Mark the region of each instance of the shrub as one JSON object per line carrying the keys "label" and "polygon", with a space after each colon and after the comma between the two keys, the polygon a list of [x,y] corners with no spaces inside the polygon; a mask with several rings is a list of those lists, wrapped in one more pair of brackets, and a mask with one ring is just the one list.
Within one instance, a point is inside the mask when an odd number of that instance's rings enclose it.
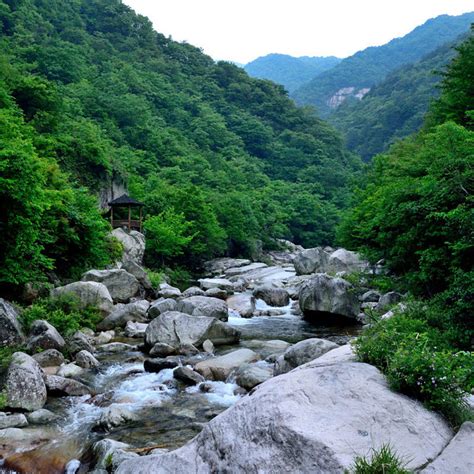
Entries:
{"label": "shrub", "polygon": [[0,347],[0,372],[7,368],[10,363],[12,355],[16,352],[23,351],[24,349],[23,347],[19,346],[3,346],[5,347]]}
{"label": "shrub", "polygon": [[383,444],[379,450],[373,449],[372,455],[369,460],[367,457],[356,457],[356,458],[350,472],[354,474],[408,474],[411,472],[404,467],[406,463],[393,451],[389,445]]}

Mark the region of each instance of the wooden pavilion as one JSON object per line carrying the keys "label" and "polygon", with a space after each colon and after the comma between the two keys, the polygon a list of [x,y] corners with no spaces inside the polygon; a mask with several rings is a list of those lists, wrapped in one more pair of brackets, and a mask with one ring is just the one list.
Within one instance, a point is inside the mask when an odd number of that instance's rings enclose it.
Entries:
{"label": "wooden pavilion", "polygon": [[[142,209],[144,205],[143,203],[139,202],[125,194],[109,202],[110,210],[110,221],[113,228],[121,227],[125,227],[129,230],[136,230],[142,233]],[[136,211],[135,214],[134,219],[132,219],[132,208],[134,209],[139,208],[139,217],[137,220]],[[123,209],[128,209],[128,213],[121,210]]]}

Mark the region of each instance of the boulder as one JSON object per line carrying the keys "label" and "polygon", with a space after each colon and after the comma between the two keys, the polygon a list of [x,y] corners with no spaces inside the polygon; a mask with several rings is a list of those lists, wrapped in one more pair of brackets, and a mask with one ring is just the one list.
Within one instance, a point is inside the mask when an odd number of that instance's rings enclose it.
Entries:
{"label": "boulder", "polygon": [[68,340],[68,351],[73,355],[83,350],[87,350],[89,352],[93,353],[95,350],[91,342],[91,338],[90,338],[80,331],[78,331]]}
{"label": "boulder", "polygon": [[297,254],[293,261],[293,262],[297,275],[305,275],[314,273],[318,272],[322,272],[326,271],[327,266],[329,259],[330,254],[321,247],[317,247],[315,248],[307,249]]}
{"label": "boulder", "polygon": [[145,236],[139,232],[135,231],[126,231],[121,228],[117,228],[112,231],[112,235],[122,244],[123,250],[122,261],[125,262],[128,260],[132,260],[138,264],[141,265],[143,257],[145,250]]}
{"label": "boulder", "polygon": [[328,262],[328,267],[325,271],[337,273],[340,272],[350,273],[359,272],[366,270],[369,266],[368,262],[362,259],[358,253],[341,248],[336,250],[329,255]]}
{"label": "boulder", "polygon": [[262,367],[258,365],[254,364],[246,365],[239,368],[236,374],[236,383],[240,386],[244,388],[249,391],[252,390],[255,386],[259,385],[269,379],[273,377],[273,369],[270,367]]}
{"label": "boulder", "polygon": [[202,346],[203,351],[210,354],[214,353],[214,345],[211,340],[206,339],[203,343]]}
{"label": "boulder", "polygon": [[147,312],[150,306],[149,302],[146,300],[139,300],[123,305],[117,305],[114,309],[111,314],[98,324],[97,327],[100,330],[110,330],[117,327],[122,328],[130,321],[143,323],[148,320]]}
{"label": "boulder", "polygon": [[242,318],[248,318],[252,317],[255,310],[255,306],[256,302],[254,296],[246,293],[240,293],[229,297],[226,301],[228,308],[238,312]]}
{"label": "boulder", "polygon": [[148,318],[153,319],[160,315],[169,311],[176,311],[177,305],[178,304],[175,299],[169,298],[164,299],[160,299],[152,303],[149,308],[148,313]]}
{"label": "boulder", "polygon": [[147,328],[145,335],[145,342],[147,347],[151,348],[157,343],[164,343],[176,348],[185,343],[190,343],[197,347],[201,346],[204,341],[208,338],[214,345],[231,344],[239,341],[240,337],[240,332],[225,323],[213,318],[202,316],[192,316],[175,311],[171,311],[163,314],[153,320]]}
{"label": "boulder", "polygon": [[187,385],[196,385],[205,381],[204,377],[203,377],[198,373],[188,367],[181,366],[176,368],[173,372],[173,377]]}
{"label": "boulder", "polygon": [[96,462],[95,469],[110,469],[110,461],[112,460],[114,453],[120,450],[126,449],[131,447],[127,444],[110,439],[104,439],[97,442],[93,445],[92,449]]}
{"label": "boulder", "polygon": [[21,352],[17,352],[13,354],[8,370],[5,387],[6,395],[6,407],[21,409],[28,411],[33,411],[42,408],[45,404],[47,395],[45,383],[44,383],[42,371],[39,365],[33,358],[26,354]]}
{"label": "boulder", "polygon": [[112,430],[114,428],[125,424],[131,421],[135,421],[137,419],[137,415],[130,410],[127,406],[119,404],[112,404],[104,410],[100,418],[97,423],[96,427],[103,430],[107,432]]}
{"label": "boulder", "polygon": [[217,357],[205,360],[197,363],[194,369],[204,377],[211,380],[225,381],[233,370],[245,364],[258,361],[260,357],[256,353],[249,349],[244,348],[236,350],[222,356]]}
{"label": "boulder", "polygon": [[148,325],[149,324],[136,322],[128,321],[126,325],[124,333],[126,337],[133,338],[143,338],[145,335],[146,329]]}
{"label": "boulder", "polygon": [[265,358],[271,355],[279,355],[285,352],[291,345],[291,344],[285,341],[279,340],[249,340],[245,341],[246,348],[247,347],[259,353],[262,358]]}
{"label": "boulder", "polygon": [[105,344],[97,348],[99,352],[118,353],[130,351],[133,351],[137,349],[137,347],[133,345],[120,342],[113,342],[111,343]]}
{"label": "boulder", "polygon": [[204,296],[205,294],[204,290],[201,289],[201,288],[194,286],[185,290],[182,294],[182,296],[186,298],[194,296]]}
{"label": "boulder", "polygon": [[167,356],[176,354],[177,350],[177,348],[173,347],[168,344],[164,343],[156,343],[151,349],[149,353],[150,357],[167,357]]}
{"label": "boulder", "polygon": [[179,301],[177,305],[177,311],[194,316],[203,316],[212,317],[224,321],[228,321],[228,308],[225,302],[219,299],[205,296],[193,296]]}
{"label": "boulder", "polygon": [[200,285],[203,290],[207,290],[213,288],[218,288],[224,290],[228,292],[234,292],[234,284],[230,280],[222,278],[206,278],[198,280]]}
{"label": "boulder", "polygon": [[60,376],[54,375],[47,375],[45,381],[48,393],[55,395],[66,396],[80,396],[89,395],[90,393],[89,389],[85,385],[78,381]]}
{"label": "boulder", "polygon": [[204,295],[208,297],[217,298],[222,300],[226,300],[228,295],[228,291],[218,288],[211,288],[207,290],[206,290]]}
{"label": "boulder", "polygon": [[268,267],[268,265],[264,263],[258,262],[250,263],[246,265],[237,267],[232,267],[225,270],[225,274],[228,278],[238,276],[245,276],[245,274]]}
{"label": "boulder", "polygon": [[137,278],[123,269],[111,269],[109,270],[90,270],[83,275],[81,280],[87,282],[96,282],[104,284],[107,288],[114,302],[120,302],[124,303],[128,301],[139,292],[140,285]]}
{"label": "boulder", "polygon": [[32,356],[37,362],[41,367],[54,367],[62,365],[65,361],[64,356],[58,350],[54,349],[48,349],[43,352],[37,353]]}
{"label": "boulder", "polygon": [[181,292],[178,288],[172,286],[166,283],[162,283],[159,288],[158,293],[157,291],[158,296],[166,299],[170,298],[175,299],[181,297],[182,293]]}
{"label": "boulder", "polygon": [[46,321],[42,320],[37,320],[32,323],[29,336],[27,343],[27,350],[34,353],[38,351],[38,349],[42,350],[53,349],[60,351],[64,350],[66,344],[63,338],[56,329],[56,328]]}
{"label": "boulder", "polygon": [[50,423],[58,419],[58,416],[48,410],[44,409],[39,409],[26,415],[29,423],[35,425],[41,425]]}
{"label": "boulder", "polygon": [[338,363],[355,362],[357,359],[351,344],[344,344],[346,345],[339,346],[329,351],[318,357],[311,362],[311,367],[330,365]]}
{"label": "boulder", "polygon": [[106,331],[102,331],[97,334],[92,340],[93,344],[97,345],[101,345],[109,343],[113,339],[115,338],[115,331],[113,330],[110,330]]}
{"label": "boulder", "polygon": [[184,446],[168,453],[149,456],[125,462],[118,467],[116,474],[128,474],[160,472],[225,472],[242,473],[255,472],[281,474],[290,472],[338,474],[350,469],[356,456],[363,456],[387,443],[401,456],[408,461],[408,469],[416,470],[437,456],[451,438],[452,433],[445,421],[438,415],[424,408],[421,403],[390,390],[384,377],[374,366],[358,363],[345,363],[316,367],[309,364],[284,375],[270,379],[258,387],[252,395],[242,398],[238,403],[210,421],[196,437]]}
{"label": "boulder", "polygon": [[147,273],[144,268],[139,265],[139,264],[132,260],[128,260],[123,263],[122,268],[128,272],[128,273],[133,275],[139,282],[142,287],[146,290],[152,290],[152,285]]}
{"label": "boulder", "polygon": [[175,368],[179,366],[180,362],[179,358],[171,356],[172,357],[146,359],[144,362],[144,370],[147,372],[157,373],[165,369],[171,369]]}
{"label": "boulder", "polygon": [[20,324],[18,318],[18,314],[14,307],[5,300],[0,297],[0,346],[10,346],[22,344],[25,338]]}
{"label": "boulder", "polygon": [[321,356],[325,353],[339,347],[338,345],[328,340],[316,338],[311,338],[299,342],[288,348],[283,355],[284,364],[281,359],[277,360],[274,375],[280,375]]}
{"label": "boulder", "polygon": [[86,369],[95,368],[99,366],[100,364],[98,360],[88,351],[84,350],[82,350],[76,354],[76,364],[80,367]]}
{"label": "boulder", "polygon": [[239,267],[250,264],[252,261],[245,259],[237,259],[225,257],[226,258],[221,258],[212,260],[205,263],[204,267],[207,272],[213,274],[219,274],[224,272],[230,268]]}
{"label": "boulder", "polygon": [[385,294],[381,296],[376,307],[377,311],[382,311],[390,307],[395,305],[400,302],[403,297],[400,293],[393,291]]}
{"label": "boulder", "polygon": [[474,445],[474,423],[470,422],[465,422],[454,437],[434,461],[420,472],[424,474],[443,474],[447,473],[466,474],[472,474],[474,471],[474,457],[472,452]]}
{"label": "boulder", "polygon": [[375,290],[368,290],[359,298],[362,303],[377,303],[382,295],[377,291]]}
{"label": "boulder", "polygon": [[67,294],[71,294],[76,295],[82,308],[89,306],[93,306],[99,309],[103,316],[107,316],[113,309],[113,301],[108,289],[104,284],[92,281],[79,281],[60,287],[54,288],[51,292],[52,297],[58,297]]}
{"label": "boulder", "polygon": [[80,376],[83,372],[83,369],[79,366],[73,363],[69,363],[69,364],[62,365],[57,372],[56,376],[67,378]]}
{"label": "boulder", "polygon": [[285,289],[281,288],[277,288],[269,286],[257,287],[253,292],[253,296],[258,299],[262,299],[267,305],[275,307],[280,307],[289,305],[290,298],[288,293]]}
{"label": "boulder", "polygon": [[28,425],[27,418],[22,414],[9,414],[0,412],[0,430],[11,428],[20,428]]}
{"label": "boulder", "polygon": [[353,285],[341,278],[331,277],[325,274],[317,274],[302,284],[299,294],[299,305],[304,314],[316,313],[315,318],[320,314],[325,315],[341,316],[349,319],[356,320],[360,312],[360,303],[355,293]]}

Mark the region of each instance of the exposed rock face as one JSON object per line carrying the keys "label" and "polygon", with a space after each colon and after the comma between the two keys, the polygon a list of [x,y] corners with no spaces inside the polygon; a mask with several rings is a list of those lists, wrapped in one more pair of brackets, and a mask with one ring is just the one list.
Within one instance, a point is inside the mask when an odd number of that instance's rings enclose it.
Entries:
{"label": "exposed rock face", "polygon": [[35,354],[32,356],[38,363],[42,367],[52,367],[59,366],[65,362],[64,356],[56,349],[49,349],[45,351]]}
{"label": "exposed rock face", "polygon": [[132,260],[138,264],[141,265],[143,257],[145,250],[145,236],[137,231],[132,231],[128,232],[120,228],[117,228],[112,231],[112,235],[116,238],[121,242],[123,246],[123,250],[122,261]]}
{"label": "exposed rock face", "polygon": [[466,474],[472,474],[474,471],[474,457],[472,451],[474,444],[474,423],[470,422],[464,422],[456,435],[434,461],[421,471],[424,474],[443,474],[447,473]]}
{"label": "exposed rock face", "polygon": [[173,374],[176,379],[188,385],[196,385],[206,380],[200,374],[191,369],[187,367],[179,367],[174,370]]}
{"label": "exposed rock face", "polygon": [[226,301],[229,308],[233,310],[238,312],[242,318],[250,318],[254,314],[256,301],[254,296],[245,293],[241,293],[230,296]]}
{"label": "exposed rock face", "polygon": [[21,352],[14,353],[7,373],[7,377],[5,386],[7,398],[6,405],[11,408],[15,408],[32,411],[42,408],[46,401],[47,392],[40,366],[33,358],[26,354]]}
{"label": "exposed rock face", "polygon": [[264,382],[269,379],[273,376],[273,369],[266,367],[261,367],[255,364],[251,364],[249,365],[245,365],[239,368],[236,375],[236,381],[238,385],[244,388],[249,391],[258,385]]}
{"label": "exposed rock face", "polygon": [[169,311],[176,311],[177,305],[176,299],[168,298],[166,299],[161,299],[154,302],[150,305],[148,312],[148,317],[151,319],[155,318],[161,314],[165,313]]}
{"label": "exposed rock face", "polygon": [[55,349],[61,352],[64,348],[66,343],[55,327],[46,321],[42,320],[37,320],[32,323],[29,338],[27,344],[28,351],[35,352],[39,349],[47,350],[48,349]]}
{"label": "exposed rock face", "polygon": [[139,300],[123,305],[117,305],[111,314],[98,324],[97,328],[100,330],[109,330],[118,327],[123,328],[129,321],[138,322],[146,322],[148,319],[147,312],[150,306],[149,302],[146,300]]}
{"label": "exposed rock face", "polygon": [[316,274],[302,285],[299,294],[299,304],[303,313],[312,312],[323,313],[327,313],[356,320],[357,317],[360,312],[360,304],[351,284],[341,278],[331,277],[325,274]]}
{"label": "exposed rock face", "polygon": [[183,447],[169,453],[149,456],[121,464],[116,472],[120,474],[129,474],[161,472],[227,472],[240,473],[257,472],[278,474],[292,472],[338,474],[350,468],[355,456],[367,454],[371,448],[378,448],[387,442],[403,457],[410,460],[408,467],[413,470],[423,465],[439,453],[450,439],[452,432],[439,416],[425,409],[420,403],[391,391],[381,373],[375,368],[366,364],[348,363],[311,367],[312,362],[289,373],[269,380],[257,388],[251,397],[245,397],[234,406],[209,422],[200,434]]}
{"label": "exposed rock face", "polygon": [[48,392],[58,395],[75,396],[81,396],[90,394],[89,389],[83,384],[75,380],[55,375],[48,375],[45,382]]}
{"label": "exposed rock face", "polygon": [[105,317],[113,310],[113,303],[112,298],[106,286],[101,283],[90,281],[79,281],[60,287],[53,289],[51,293],[52,298],[67,294],[73,294],[78,297],[81,307],[94,306],[98,308]]}
{"label": "exposed rock face", "polygon": [[232,371],[233,370],[241,366],[241,365],[257,361],[260,357],[254,352],[249,349],[239,349],[222,356],[202,361],[196,364],[195,369],[198,372],[207,379],[222,381],[225,381]]}
{"label": "exposed rock face", "polygon": [[275,368],[275,375],[279,375],[287,372],[297,367],[313,360],[321,356],[327,352],[337,348],[338,345],[328,340],[316,338],[311,338],[299,342],[287,349],[283,355],[277,361]]}
{"label": "exposed rock face", "polygon": [[14,307],[5,300],[0,297],[0,346],[9,346],[23,343],[24,337],[18,318],[18,314]]}
{"label": "exposed rock face", "polygon": [[261,299],[270,306],[280,307],[289,305],[290,298],[288,293],[285,289],[281,288],[277,288],[269,286],[265,286],[256,288],[253,292],[253,296],[256,298]]}
{"label": "exposed rock face", "polygon": [[107,288],[114,302],[126,303],[139,292],[140,285],[137,278],[123,269],[113,269],[111,270],[91,270],[85,273],[82,277],[82,281],[91,281],[104,284]]}
{"label": "exposed rock face", "polygon": [[198,348],[207,338],[215,345],[229,344],[238,342],[240,335],[239,331],[224,323],[216,319],[202,316],[192,316],[178,312],[172,311],[163,314],[154,319],[149,325],[145,334],[145,342],[148,347],[152,347],[158,342],[167,344],[178,349],[181,344],[192,344]]}
{"label": "exposed rock face", "polygon": [[177,307],[177,311],[195,316],[204,316],[213,317],[222,321],[228,321],[228,308],[226,303],[220,299],[204,296],[194,296],[192,297],[186,298],[178,302]]}

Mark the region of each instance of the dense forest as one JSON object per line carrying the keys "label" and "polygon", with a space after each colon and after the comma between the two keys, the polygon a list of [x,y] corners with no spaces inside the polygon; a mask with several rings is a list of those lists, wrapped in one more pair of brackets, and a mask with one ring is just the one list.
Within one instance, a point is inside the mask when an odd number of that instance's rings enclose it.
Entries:
{"label": "dense forest", "polygon": [[131,196],[145,202],[145,228],[150,242],[164,242],[148,254],[148,266],[155,267],[171,262],[196,267],[205,259],[223,254],[251,255],[262,245],[271,246],[275,237],[285,237],[307,246],[332,243],[340,212],[348,203],[350,182],[362,167],[358,158],[345,150],[339,134],[309,111],[295,106],[281,86],[249,77],[243,70],[227,62],[216,62],[191,45],[177,43],[155,32],[150,22],[116,0],[49,1],[39,0],[6,0],[0,2],[0,23],[2,30],[0,89],[1,120],[0,187],[0,279],[3,284],[16,285],[42,278],[51,271],[63,278],[76,276],[87,267],[105,265],[113,256],[116,245],[104,238],[109,228],[96,205],[97,192],[113,179],[126,181]]}

